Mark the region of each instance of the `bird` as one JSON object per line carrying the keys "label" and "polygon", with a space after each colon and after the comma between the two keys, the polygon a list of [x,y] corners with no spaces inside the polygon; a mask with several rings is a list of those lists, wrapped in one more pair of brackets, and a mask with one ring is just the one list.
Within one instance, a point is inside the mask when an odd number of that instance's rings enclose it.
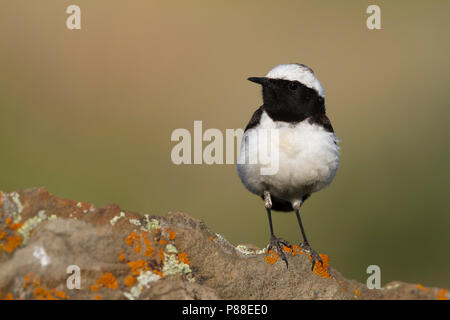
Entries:
{"label": "bird", "polygon": [[[331,183],[338,170],[340,153],[339,142],[332,125],[326,114],[324,89],[312,69],[305,65],[297,63],[279,64],[262,77],[251,77],[247,79],[262,86],[263,105],[254,112],[244,131],[237,163],[237,170],[241,181],[248,190],[263,199],[268,218],[270,230],[270,242],[267,247],[267,252],[274,250],[289,267],[283,248],[285,246],[292,248],[291,244],[282,238],[275,236],[272,221],[272,211],[295,212],[303,240],[299,246],[311,256],[313,270],[316,262],[323,264],[320,255],[312,249],[306,236],[300,213],[300,207],[312,194],[321,190]],[[265,143],[273,146],[276,157],[271,157],[269,162],[264,162],[257,155]],[[276,165],[276,171],[265,174],[262,169],[271,164]],[[272,145],[266,132],[273,132],[276,138]],[[252,155],[255,161],[249,161]]]}

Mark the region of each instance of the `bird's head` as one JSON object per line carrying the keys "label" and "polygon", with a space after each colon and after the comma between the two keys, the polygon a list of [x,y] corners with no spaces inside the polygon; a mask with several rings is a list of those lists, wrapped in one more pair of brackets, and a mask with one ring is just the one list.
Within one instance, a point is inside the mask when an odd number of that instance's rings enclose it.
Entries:
{"label": "bird's head", "polygon": [[262,85],[263,91],[263,95],[264,107],[273,118],[284,121],[295,121],[295,119],[303,119],[312,115],[325,112],[324,99],[324,91],[320,83],[311,69],[305,65],[299,64],[281,64],[269,71],[265,77],[250,77],[248,80]]}

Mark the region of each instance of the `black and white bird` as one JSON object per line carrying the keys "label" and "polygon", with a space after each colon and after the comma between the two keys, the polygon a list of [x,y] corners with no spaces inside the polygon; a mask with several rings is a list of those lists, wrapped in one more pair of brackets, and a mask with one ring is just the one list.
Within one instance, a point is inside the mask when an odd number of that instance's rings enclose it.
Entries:
{"label": "black and white bird", "polygon": [[[303,239],[300,245],[303,250],[311,255],[314,267],[316,261],[323,263],[320,257],[311,247],[307,239],[302,223],[299,210],[303,202],[312,194],[328,186],[336,175],[339,162],[339,152],[338,141],[330,121],[326,115],[325,108],[325,96],[324,91],[313,70],[303,64],[281,64],[269,71],[265,77],[252,77],[247,79],[262,86],[263,100],[263,105],[255,111],[245,130],[238,159],[237,169],[241,180],[247,189],[263,199],[268,216],[270,227],[271,237],[268,250],[275,250],[288,265],[285,255],[282,250],[283,246],[292,247],[289,243],[281,238],[276,237],[273,230],[271,211],[295,211]],[[252,163],[248,161],[253,155],[255,159],[259,159],[257,154],[261,146],[261,141],[257,141],[256,137],[269,140],[269,135],[263,131],[274,130],[278,139],[275,145],[277,154],[277,171],[273,174],[262,174],[262,167],[269,165],[258,161]]]}

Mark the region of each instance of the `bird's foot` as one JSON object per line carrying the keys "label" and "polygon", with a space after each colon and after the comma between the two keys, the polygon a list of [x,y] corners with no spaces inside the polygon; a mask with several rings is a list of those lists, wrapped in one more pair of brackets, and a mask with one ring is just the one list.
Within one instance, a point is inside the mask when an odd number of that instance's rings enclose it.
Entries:
{"label": "bird's foot", "polygon": [[288,261],[286,257],[284,248],[282,247],[286,247],[292,250],[292,245],[284,239],[275,237],[276,236],[272,235],[270,241],[270,243],[267,248],[267,252],[271,251],[272,250],[276,252],[282,259],[286,264],[287,269],[288,267]]}
{"label": "bird's foot", "polygon": [[319,254],[312,249],[308,242],[304,242],[300,244],[300,246],[304,252],[308,254],[310,257],[312,261],[312,270],[314,270],[314,267],[316,263],[316,261],[320,262],[323,267],[323,262]]}

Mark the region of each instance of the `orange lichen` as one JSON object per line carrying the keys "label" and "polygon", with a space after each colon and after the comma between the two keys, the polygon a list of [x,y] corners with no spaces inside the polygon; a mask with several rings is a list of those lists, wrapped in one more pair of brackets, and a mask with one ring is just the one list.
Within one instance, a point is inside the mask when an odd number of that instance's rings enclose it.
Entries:
{"label": "orange lichen", "polygon": [[300,254],[298,253],[304,254],[303,249],[302,251],[301,247],[294,245],[292,245],[292,255],[294,256]]}
{"label": "orange lichen", "polygon": [[21,222],[17,222],[19,223],[14,223],[9,226],[10,229],[15,231],[19,229],[23,226],[23,223]]}
{"label": "orange lichen", "polygon": [[144,243],[147,244],[149,242],[151,242],[149,237],[149,233],[147,231],[143,231],[141,232],[142,238]]}
{"label": "orange lichen", "polygon": [[136,245],[134,249],[133,250],[135,253],[139,254],[141,251],[141,244],[140,239],[137,239],[136,241]]}
{"label": "orange lichen", "polygon": [[213,237],[214,236],[209,236],[209,238],[214,244],[215,241]]}
{"label": "orange lichen", "polygon": [[0,245],[0,250],[1,248],[5,251],[9,253],[13,252],[22,242],[22,238],[18,235],[13,235],[15,236],[8,236],[6,240],[6,244],[4,244]]}
{"label": "orange lichen", "polygon": [[136,281],[136,278],[132,276],[127,276],[124,281],[124,282],[127,286],[132,287]]}
{"label": "orange lichen", "polygon": [[148,257],[152,257],[154,252],[154,248],[152,247],[151,242],[149,239],[145,239],[144,237],[144,243],[145,243],[147,247],[143,254],[143,255]]}
{"label": "orange lichen", "polygon": [[330,276],[329,272],[328,271],[329,261],[329,257],[325,254],[319,254],[323,262],[323,265],[318,261],[315,263],[313,272],[317,275],[321,276],[323,278],[329,278]]}
{"label": "orange lichen", "polygon": [[6,232],[5,234],[5,231],[1,231],[3,232],[0,232],[0,240],[2,240],[5,236]]}
{"label": "orange lichen", "polygon": [[178,254],[178,259],[179,261],[188,265],[189,265],[190,262],[189,261],[187,254],[184,252]]}
{"label": "orange lichen", "polygon": [[154,273],[160,276],[161,277],[163,277],[163,274],[160,270],[154,269],[153,272]]}
{"label": "orange lichen", "polygon": [[147,261],[141,259],[136,261],[131,261],[127,263],[130,268],[133,275],[138,275],[142,272],[140,271],[145,271],[149,270],[148,263]]}
{"label": "orange lichen", "polygon": [[125,260],[125,256],[122,250],[119,255],[119,258],[118,258],[120,262],[123,262]]}
{"label": "orange lichen", "polygon": [[125,239],[125,241],[130,247],[134,245],[135,240],[140,238],[140,236],[133,231],[130,235],[129,233]]}
{"label": "orange lichen", "polygon": [[106,272],[108,273],[105,273],[97,280],[95,284],[91,286],[91,291],[97,291],[102,287],[108,288],[114,290],[116,289],[118,285],[114,276],[112,273]]}
{"label": "orange lichen", "polygon": [[161,261],[164,261],[164,254],[162,248],[160,248],[158,252],[158,255]]}
{"label": "orange lichen", "polygon": [[62,299],[67,299],[70,297],[63,291],[57,291],[56,289],[52,289],[52,293],[57,297],[58,297]]}
{"label": "orange lichen", "polygon": [[102,300],[102,299],[100,295],[95,295],[95,300]]}
{"label": "orange lichen", "polygon": [[39,278],[32,273],[26,274],[24,276],[23,288],[26,289],[30,283],[35,288],[34,291],[34,295],[37,299],[42,300],[58,300],[58,298],[63,299],[69,299],[69,296],[63,291],[57,291],[56,289],[48,290],[45,287],[41,286],[41,282]]}
{"label": "orange lichen", "polygon": [[133,231],[132,233],[128,234],[126,238],[125,239],[126,244],[131,247],[136,243],[136,245],[133,251],[138,254],[141,250],[141,246],[140,235],[136,233]]}
{"label": "orange lichen", "polygon": [[358,296],[362,295],[361,294],[361,292],[359,290],[355,289],[354,288],[354,293]]}
{"label": "orange lichen", "polygon": [[21,222],[17,222],[19,223],[14,223],[10,225],[10,229],[11,229],[15,231],[19,229],[23,226],[23,223]]}
{"label": "orange lichen", "polygon": [[430,289],[429,288],[425,288],[424,286],[420,284],[416,284],[417,288],[423,291],[430,291]]}
{"label": "orange lichen", "polygon": [[13,300],[14,298],[12,293],[8,293],[7,295],[6,293],[4,300]]}
{"label": "orange lichen", "polygon": [[91,290],[92,291],[98,291],[100,288],[100,286],[95,284],[93,286],[92,284],[90,288]]}
{"label": "orange lichen", "polygon": [[9,227],[12,221],[12,218],[10,217],[8,217],[5,221],[6,226]]}
{"label": "orange lichen", "polygon": [[152,257],[153,255],[154,249],[152,247],[148,247],[144,253],[144,256]]}
{"label": "orange lichen", "polygon": [[34,277],[33,282],[33,286],[38,287],[36,286],[40,286],[41,280],[36,277]]}
{"label": "orange lichen", "polygon": [[[324,254],[319,254],[323,262],[323,266],[320,262],[316,261],[313,271],[316,275],[319,275],[324,278],[328,278],[332,276],[328,272],[329,261],[329,257]],[[312,256],[304,252],[300,246],[292,245],[292,248],[285,246],[282,247],[283,252],[290,253],[294,256],[300,254],[307,255],[312,261]],[[271,250],[268,253],[266,249],[265,261],[270,264],[274,264],[278,260],[279,256],[277,253]]]}
{"label": "orange lichen", "polygon": [[[127,264],[130,268],[130,273],[125,277],[124,282],[126,286],[132,287],[136,282],[139,275],[143,272],[151,270],[154,273],[163,278],[163,274],[160,270],[154,269],[153,270],[149,267],[150,262],[146,257],[154,257],[156,248],[152,244],[165,245],[168,243],[168,239],[172,240],[175,239],[175,231],[164,229],[165,233],[161,234],[161,229],[157,229],[155,233],[143,230],[139,233],[134,231],[126,236],[125,241],[129,247],[134,247],[133,251],[138,254],[141,254],[144,258],[133,261],[128,261]],[[164,263],[165,258],[164,249],[160,247],[157,253],[157,259],[158,259],[157,263]],[[178,256],[178,260],[189,265],[189,260],[186,253],[180,253]],[[125,257],[122,250],[119,255],[119,261],[125,261]],[[168,238],[160,238],[167,236],[168,234]],[[98,289],[95,285],[93,289]]]}
{"label": "orange lichen", "polygon": [[273,264],[278,260],[279,256],[277,253],[272,250],[270,250],[269,249],[268,254],[270,254],[265,256],[265,261],[270,264]]}
{"label": "orange lichen", "polygon": [[448,300],[447,293],[448,295],[448,290],[446,289],[440,289],[437,294],[437,300]]}
{"label": "orange lichen", "polygon": [[57,298],[52,295],[51,291],[48,290],[41,286],[38,286],[34,291],[34,296],[39,300],[58,300]]}
{"label": "orange lichen", "polygon": [[31,274],[29,275],[24,275],[24,279],[23,288],[26,288],[29,283],[31,283],[32,278],[31,280],[32,275]]}

